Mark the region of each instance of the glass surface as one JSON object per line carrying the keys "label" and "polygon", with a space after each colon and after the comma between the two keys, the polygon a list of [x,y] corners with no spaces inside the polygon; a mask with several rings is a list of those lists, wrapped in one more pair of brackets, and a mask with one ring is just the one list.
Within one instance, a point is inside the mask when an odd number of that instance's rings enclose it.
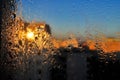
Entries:
{"label": "glass surface", "polygon": [[0,0],[0,30],[1,34],[0,47],[1,52],[0,53],[0,80],[112,80],[120,80],[120,40],[120,0]]}

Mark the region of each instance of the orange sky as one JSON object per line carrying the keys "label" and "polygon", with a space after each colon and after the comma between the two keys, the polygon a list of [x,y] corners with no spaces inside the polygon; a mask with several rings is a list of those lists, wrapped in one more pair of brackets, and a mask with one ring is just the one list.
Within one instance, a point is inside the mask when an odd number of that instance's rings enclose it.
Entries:
{"label": "orange sky", "polygon": [[[106,39],[104,40],[100,41],[102,42],[98,42],[99,48],[103,50],[105,53],[108,52],[115,52],[120,51],[120,40],[116,39]],[[88,46],[89,46],[89,49],[93,50],[98,49],[94,46],[97,46],[95,44],[96,42],[92,40],[88,40],[86,41]]]}
{"label": "orange sky", "polygon": [[[98,45],[98,47],[104,51],[106,53],[115,52],[120,51],[120,40],[118,39],[108,38],[106,38],[98,42],[99,47]],[[75,38],[73,39],[68,40],[70,39],[62,40],[59,39],[59,40],[54,39],[52,40],[55,47],[57,48],[62,47],[66,47],[70,45],[73,45],[73,47],[78,47],[78,42]],[[87,40],[85,45],[83,46],[87,45],[88,46],[90,50],[96,50],[97,49],[96,46],[96,41],[94,40]]]}

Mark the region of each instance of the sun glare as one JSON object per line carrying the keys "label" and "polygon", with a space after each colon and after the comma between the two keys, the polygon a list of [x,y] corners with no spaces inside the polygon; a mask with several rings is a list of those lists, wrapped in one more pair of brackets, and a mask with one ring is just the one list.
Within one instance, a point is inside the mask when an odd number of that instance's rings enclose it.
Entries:
{"label": "sun glare", "polygon": [[33,41],[34,37],[34,33],[32,32],[27,32],[27,38],[31,40],[32,39]]}

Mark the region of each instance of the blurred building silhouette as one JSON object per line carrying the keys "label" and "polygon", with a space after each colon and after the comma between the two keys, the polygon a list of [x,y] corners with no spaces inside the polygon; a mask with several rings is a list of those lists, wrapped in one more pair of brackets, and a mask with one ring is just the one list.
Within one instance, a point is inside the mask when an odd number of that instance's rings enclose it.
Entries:
{"label": "blurred building silhouette", "polygon": [[55,60],[52,65],[51,68],[50,72],[51,78],[50,80],[67,80],[67,56],[69,52],[67,49],[61,48],[57,51],[60,51],[55,55],[53,57],[54,61]]}
{"label": "blurred building silhouette", "polygon": [[[87,75],[87,80],[120,80],[120,59],[118,59],[114,60],[109,58],[110,59],[102,59],[104,60],[100,59],[100,56],[97,56],[93,55],[88,57],[87,58],[87,66],[88,70],[87,68],[87,73],[88,77]],[[116,54],[120,54],[118,53],[120,52],[116,53]],[[99,54],[97,53],[96,53],[97,55]]]}
{"label": "blurred building silhouette", "polygon": [[[86,47],[84,47],[84,49],[82,51],[79,49],[74,48],[70,50],[63,48],[61,52],[62,55],[58,55],[54,56],[55,60],[57,60],[57,64],[56,62],[53,66],[58,66],[58,68],[56,67],[51,70],[52,71],[51,76],[51,80],[60,80],[58,79],[63,80],[120,80],[120,58],[112,58],[113,56],[112,54],[117,55],[117,57],[119,57],[120,52],[111,53],[111,54],[106,54],[107,57],[103,58],[104,57],[99,54],[100,52],[96,50],[90,50]],[[112,57],[110,56],[112,55]],[[60,65],[60,69],[59,67]]]}

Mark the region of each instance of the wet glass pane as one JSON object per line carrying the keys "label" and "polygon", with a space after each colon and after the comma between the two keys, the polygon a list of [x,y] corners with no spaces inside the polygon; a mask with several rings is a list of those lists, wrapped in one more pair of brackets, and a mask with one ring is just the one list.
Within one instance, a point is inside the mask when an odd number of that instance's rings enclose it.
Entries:
{"label": "wet glass pane", "polygon": [[1,31],[0,38],[0,80],[120,80],[120,22],[120,0],[0,0],[0,33]]}

